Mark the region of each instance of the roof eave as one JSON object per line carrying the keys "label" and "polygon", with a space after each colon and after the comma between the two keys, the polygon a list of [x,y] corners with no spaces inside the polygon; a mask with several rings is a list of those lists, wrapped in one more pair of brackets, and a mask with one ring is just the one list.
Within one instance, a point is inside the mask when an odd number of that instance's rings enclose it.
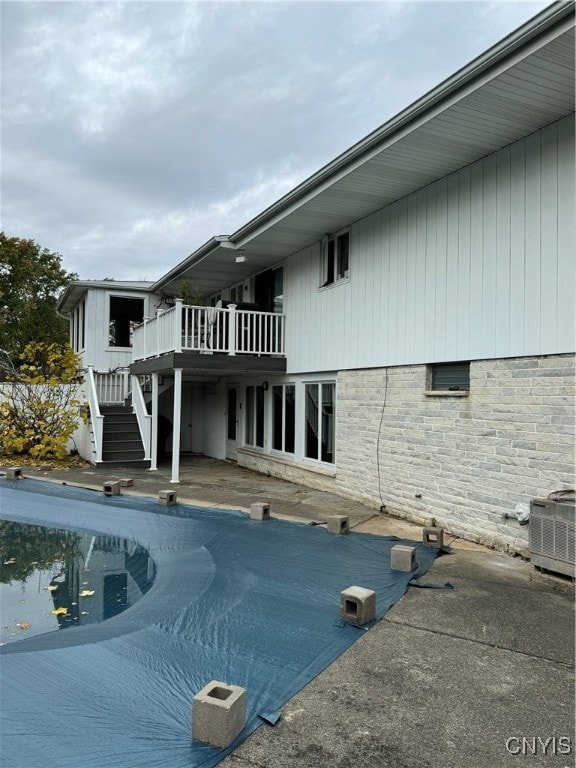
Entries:
{"label": "roof eave", "polygon": [[292,207],[353,164],[359,163],[366,156],[397,133],[439,107],[444,102],[495,68],[500,66],[545,35],[566,23],[574,14],[574,0],[567,2],[559,0],[455,73],[397,115],[347,150],[233,233],[228,239],[239,246],[252,234]]}

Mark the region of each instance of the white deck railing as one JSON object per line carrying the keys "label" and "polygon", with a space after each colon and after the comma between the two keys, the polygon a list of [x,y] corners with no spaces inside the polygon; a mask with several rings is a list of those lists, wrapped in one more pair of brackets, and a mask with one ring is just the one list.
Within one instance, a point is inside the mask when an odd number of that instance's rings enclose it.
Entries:
{"label": "white deck railing", "polygon": [[238,310],[234,304],[226,308],[187,306],[178,301],[174,307],[160,313],[154,318],[146,319],[143,325],[135,329],[133,339],[133,360],[140,360],[171,352],[187,351],[208,354],[212,353],[285,356],[285,316],[281,314],[243,310]]}
{"label": "white deck railing", "polygon": [[111,372],[93,372],[98,401],[101,404],[117,405],[124,404],[130,394],[130,382],[128,368]]}

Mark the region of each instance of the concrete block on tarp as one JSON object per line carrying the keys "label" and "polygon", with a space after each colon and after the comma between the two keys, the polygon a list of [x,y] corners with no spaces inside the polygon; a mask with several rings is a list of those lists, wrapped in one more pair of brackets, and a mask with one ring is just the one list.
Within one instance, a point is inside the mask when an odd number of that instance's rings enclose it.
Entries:
{"label": "concrete block on tarp", "polygon": [[177,495],[175,491],[169,490],[160,490],[158,496],[158,500],[161,505],[168,506],[175,505],[177,501]]}
{"label": "concrete block on tarp", "polygon": [[266,502],[256,502],[251,504],[250,509],[250,518],[254,520],[264,521],[270,519],[270,503]]}
{"label": "concrete block on tarp", "polygon": [[192,716],[192,738],[222,748],[226,747],[240,734],[246,723],[246,693],[244,688],[217,681],[212,681],[194,697]]}
{"label": "concrete block on tarp", "polygon": [[341,592],[341,596],[340,615],[341,619],[350,623],[364,625],[374,620],[376,611],[376,593],[372,590],[357,586],[352,586]]}
{"label": "concrete block on tarp", "polygon": [[391,550],[391,568],[398,571],[409,572],[417,568],[416,556],[416,552],[415,548],[407,545],[394,545]]}
{"label": "concrete block on tarp", "polygon": [[24,479],[23,471],[22,467],[7,467],[5,477],[10,480],[19,479]]}
{"label": "concrete block on tarp", "polygon": [[443,545],[443,529],[438,527],[425,527],[423,530],[423,542],[424,546],[438,549],[442,549]]}
{"label": "concrete block on tarp", "polygon": [[336,515],[328,517],[327,522],[327,528],[328,532],[338,535],[343,534],[349,532],[349,518],[346,516],[339,515]]}
{"label": "concrete block on tarp", "polygon": [[120,481],[105,481],[102,487],[104,495],[108,496],[117,495],[121,495],[121,488]]}

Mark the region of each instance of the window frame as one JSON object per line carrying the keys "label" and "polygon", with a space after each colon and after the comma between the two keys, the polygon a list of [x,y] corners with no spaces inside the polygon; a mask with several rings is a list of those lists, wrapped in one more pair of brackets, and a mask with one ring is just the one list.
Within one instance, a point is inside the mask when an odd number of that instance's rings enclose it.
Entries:
{"label": "window frame", "polygon": [[331,235],[326,235],[322,241],[321,280],[320,289],[331,287],[349,280],[350,270],[350,228],[347,227]]}
{"label": "window frame", "polygon": [[86,323],[86,298],[83,298],[75,307],[70,316],[70,345],[74,352],[78,354],[85,351]]}
{"label": "window frame", "polygon": [[[337,388],[335,380],[303,381],[303,420],[302,424],[303,434],[303,457],[305,461],[332,467],[336,467],[336,426],[337,404]],[[307,406],[308,400],[307,387],[317,387],[317,399],[316,403],[317,411],[316,456],[309,455],[308,438],[308,413]],[[332,414],[325,414],[331,416],[331,433],[329,437],[332,448],[331,454],[332,460],[323,458],[325,440],[323,414],[324,399],[323,392],[324,387],[332,387]]]}
{"label": "window frame", "polygon": [[[443,396],[464,397],[469,395],[470,389],[470,361],[457,361],[453,362],[444,362],[428,364],[426,374],[426,389],[425,394],[429,396]],[[442,386],[443,383],[448,384],[446,379],[453,378],[455,383],[451,386]],[[440,383],[437,378],[441,379]]]}
{"label": "window frame", "polygon": [[[294,457],[296,454],[296,384],[292,382],[272,384],[272,402],[271,409],[272,413],[271,424],[271,451],[284,454]],[[292,391],[291,431],[292,443],[292,449],[286,447],[287,443],[287,406],[287,390],[289,387]],[[276,439],[278,436],[276,432],[276,418],[277,414],[276,410],[277,406],[276,391],[281,389],[281,408],[280,417],[281,429],[280,440],[281,448],[276,447]]]}
{"label": "window frame", "polygon": [[[253,384],[245,386],[245,395],[244,399],[245,403],[244,430],[244,446],[250,449],[257,450],[264,450],[266,443],[266,388],[264,384]],[[257,441],[261,436],[261,444]]]}
{"label": "window frame", "polygon": [[110,343],[111,336],[112,316],[112,301],[118,299],[122,299],[132,301],[142,301],[142,317],[146,317],[146,298],[138,295],[130,295],[119,293],[109,293],[107,305],[107,326],[106,324],[108,342],[107,347],[108,351],[130,351],[133,347],[133,336],[134,328],[140,325],[143,321],[139,321],[129,320],[129,336],[130,342],[129,346],[116,345]]}

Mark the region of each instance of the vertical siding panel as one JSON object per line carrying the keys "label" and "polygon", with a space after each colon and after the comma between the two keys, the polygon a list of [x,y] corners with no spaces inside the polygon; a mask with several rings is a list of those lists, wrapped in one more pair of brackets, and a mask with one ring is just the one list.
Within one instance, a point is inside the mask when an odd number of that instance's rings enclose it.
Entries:
{"label": "vertical siding panel", "polygon": [[417,279],[416,270],[417,248],[418,200],[417,195],[411,195],[407,200],[407,225],[405,270],[407,287],[404,313],[406,329],[405,353],[406,359],[415,360],[416,341],[415,334],[416,316],[420,311],[415,300]]}
{"label": "vertical siding panel", "polygon": [[[370,358],[370,336],[367,332],[367,319],[371,311],[370,298],[374,295],[375,287],[370,291],[368,287],[372,268],[372,245],[374,234],[374,216],[369,216],[361,222],[358,230],[363,231],[363,235],[358,252],[358,280],[353,283],[353,299],[352,303],[355,308],[355,314],[359,315],[357,331],[351,346],[351,352],[356,366],[361,365],[362,361]],[[339,289],[342,294],[344,286]]]}
{"label": "vertical siding panel", "polygon": [[436,238],[436,305],[435,309],[436,323],[436,335],[434,351],[435,360],[446,360],[446,313],[447,291],[447,236],[448,222],[447,179],[442,179],[437,184],[437,194],[436,217],[437,221]]}
{"label": "vertical siding panel", "polygon": [[407,314],[406,310],[407,292],[407,267],[406,263],[407,257],[407,200],[404,198],[398,202],[398,249],[397,253],[398,275],[398,288],[397,292],[398,296],[397,317],[396,350],[396,361],[406,359]]}
{"label": "vertical siding panel", "polygon": [[459,223],[459,177],[457,173],[447,178],[447,232],[446,255],[446,322],[445,335],[446,343],[445,352],[446,358],[452,360],[457,357],[458,349],[458,298],[459,276],[459,250],[458,245]]}
{"label": "vertical siding panel", "polygon": [[459,186],[458,209],[458,268],[457,301],[457,348],[456,359],[469,356],[470,344],[470,292],[471,224],[470,201],[471,172],[469,167],[459,172],[458,177]]}
{"label": "vertical siding panel", "polygon": [[[350,339],[347,347],[348,353],[347,358],[353,367],[358,367],[358,360],[364,357],[366,349],[366,331],[364,319],[366,311],[366,305],[371,299],[372,292],[366,292],[367,250],[367,243],[369,235],[373,228],[372,216],[357,223],[354,228],[355,251],[357,255],[357,263],[351,265],[350,273],[354,282],[352,305],[354,309],[351,314],[350,323]],[[342,292],[344,286],[339,286],[330,292],[338,293]]]}
{"label": "vertical siding panel", "polygon": [[540,289],[541,233],[540,229],[541,181],[540,166],[541,144],[541,133],[539,132],[527,137],[526,144],[525,237],[526,248],[525,253],[525,294],[526,300],[524,321],[526,337],[525,354],[537,354],[541,348],[540,342],[541,334],[540,319],[541,315],[540,300]]}
{"label": "vertical siding panel", "polygon": [[414,329],[415,343],[414,362],[425,362],[427,358],[425,352],[425,329],[426,325],[425,318],[426,294],[426,219],[427,215],[426,202],[426,190],[422,189],[417,192],[415,196],[417,206],[416,211],[417,222],[415,227],[416,231],[415,260],[415,294]]}
{"label": "vertical siding panel", "polygon": [[575,155],[574,132],[574,114],[558,123],[558,283],[557,296],[558,318],[558,351],[573,352],[575,328],[574,298],[576,294],[575,273],[575,233],[574,229],[576,205],[574,179]]}
{"label": "vertical siding panel", "polygon": [[525,204],[526,170],[525,160],[526,146],[525,141],[519,141],[511,146],[511,187],[510,194],[511,198],[510,209],[511,222],[510,237],[510,292],[509,297],[510,311],[510,350],[515,354],[522,354],[525,348],[524,319],[526,310],[525,301]]}
{"label": "vertical siding panel", "polygon": [[432,184],[426,191],[426,245],[425,268],[425,281],[426,289],[424,318],[425,328],[425,360],[431,362],[435,360],[435,340],[437,329],[435,312],[436,298],[436,231],[437,227],[436,208],[437,186]]}
{"label": "vertical siding panel", "polygon": [[[326,302],[323,293],[317,290],[320,283],[322,252],[322,243],[317,243],[310,251],[308,257],[308,267],[305,288],[308,300],[307,307],[307,316],[308,320],[302,336],[302,341],[308,348],[306,352],[306,364],[304,370],[315,370],[322,365],[323,354],[322,349],[322,337],[324,330],[325,319],[318,318],[318,307],[321,307],[320,314]],[[307,343],[310,336],[311,343]]]}
{"label": "vertical siding panel", "polygon": [[508,356],[510,352],[510,260],[511,205],[510,200],[510,147],[499,152],[497,156],[497,177],[496,200],[497,211],[496,224],[496,291],[495,324],[496,336],[495,351],[498,356]]}
{"label": "vertical siding panel", "polygon": [[388,355],[390,364],[395,364],[397,360],[397,331],[398,309],[398,205],[395,203],[389,207],[389,254],[390,274],[388,297],[389,309],[387,334],[388,342]]}
{"label": "vertical siding panel", "polygon": [[474,359],[482,357],[482,331],[484,322],[483,280],[484,263],[484,246],[483,215],[484,207],[483,184],[483,164],[482,160],[471,167],[471,220],[470,224],[471,240],[471,259],[470,282],[472,287],[470,297],[469,313],[470,317],[470,358]]}
{"label": "vertical siding panel", "polygon": [[383,280],[382,303],[382,325],[380,330],[382,350],[383,353],[382,358],[384,366],[390,364],[389,328],[391,320],[390,309],[390,287],[391,279],[390,256],[390,206],[383,211],[382,222],[382,240],[381,244],[382,252],[382,268]]}
{"label": "vertical siding panel", "polygon": [[557,321],[558,313],[557,306],[558,272],[557,250],[558,246],[558,147],[557,124],[546,127],[542,132],[542,153],[541,158],[542,180],[542,199],[541,242],[542,252],[547,258],[541,262],[541,344],[544,348],[555,347],[557,340]]}
{"label": "vertical siding panel", "polygon": [[484,205],[483,228],[484,257],[483,270],[483,302],[482,357],[492,357],[495,350],[496,326],[496,254],[497,250],[496,231],[496,156],[492,155],[484,159],[483,193]]}
{"label": "vertical siding panel", "polygon": [[[383,277],[383,249],[382,242],[385,235],[383,224],[383,214],[380,210],[374,216],[374,226],[373,239],[371,245],[374,255],[374,264],[373,283],[376,294],[370,314],[371,324],[367,322],[367,333],[371,338],[371,360],[382,360],[382,346],[381,341],[384,324],[382,313],[385,302],[384,299],[386,287]],[[370,291],[366,294],[366,301],[369,301]],[[370,360],[366,363],[370,366]]]}

